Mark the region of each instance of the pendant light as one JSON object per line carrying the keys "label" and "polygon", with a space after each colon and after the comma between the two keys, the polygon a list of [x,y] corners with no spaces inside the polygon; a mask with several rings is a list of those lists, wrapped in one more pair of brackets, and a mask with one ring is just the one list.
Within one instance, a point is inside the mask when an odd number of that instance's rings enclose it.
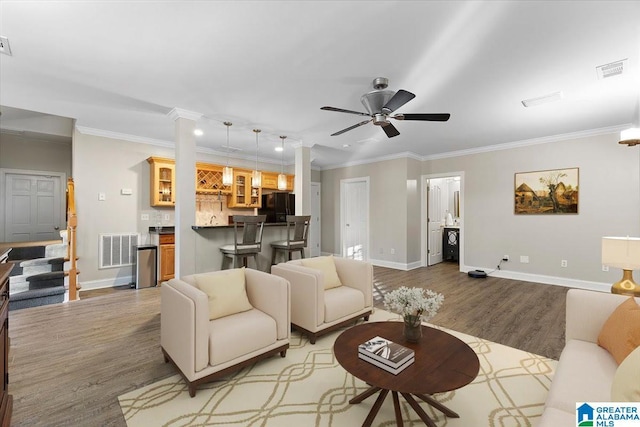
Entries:
{"label": "pendant light", "polygon": [[277,180],[277,184],[278,190],[283,191],[287,189],[287,178],[285,174],[284,173],[284,140],[288,137],[284,136],[280,136],[281,140],[281,172],[278,176]]}
{"label": "pendant light", "polygon": [[229,167],[229,127],[233,124],[230,122],[224,122],[224,124],[227,128],[227,160],[226,165],[223,169],[222,182],[224,186],[228,186],[232,185],[233,181],[233,168]]}
{"label": "pendant light", "polygon": [[259,129],[253,129],[254,134],[255,132],[256,138],[256,155],[255,168],[252,173],[252,187],[255,188],[260,188],[261,186],[261,173],[258,169],[258,134],[262,131]]}

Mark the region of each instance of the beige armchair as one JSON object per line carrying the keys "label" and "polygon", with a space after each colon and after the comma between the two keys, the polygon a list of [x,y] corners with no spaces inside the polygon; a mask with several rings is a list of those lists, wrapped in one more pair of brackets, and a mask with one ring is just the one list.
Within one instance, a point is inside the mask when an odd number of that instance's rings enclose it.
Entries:
{"label": "beige armchair", "polygon": [[260,271],[243,268],[247,295],[250,305],[248,310],[210,320],[209,296],[197,286],[207,280],[220,280],[222,274],[233,274],[234,269],[186,276],[163,283],[161,290],[161,348],[166,362],[171,361],[178,369],[188,384],[190,397],[195,397],[197,385],[223,377],[246,366],[278,353],[284,358],[290,342],[290,286],[287,280]]}
{"label": "beige armchair", "polygon": [[[324,257],[295,260],[272,266],[271,274],[287,279],[291,285],[291,321],[294,328],[309,336],[311,344],[315,343],[317,337],[339,328],[361,317],[367,320],[372,312],[373,304],[373,272],[372,265],[366,262],[344,258]],[[323,258],[333,260],[340,285],[326,290],[324,284],[326,274],[323,270],[309,267],[304,265]]]}

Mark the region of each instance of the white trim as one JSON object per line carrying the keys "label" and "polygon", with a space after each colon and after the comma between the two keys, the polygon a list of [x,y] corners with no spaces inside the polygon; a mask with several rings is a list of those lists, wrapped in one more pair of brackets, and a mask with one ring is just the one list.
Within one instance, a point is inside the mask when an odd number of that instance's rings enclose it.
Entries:
{"label": "white trim", "polygon": [[319,170],[325,171],[326,170],[337,169],[345,167],[349,167],[368,164],[375,163],[383,161],[401,159],[413,159],[419,161],[423,161],[424,157],[411,152],[401,152],[380,157],[360,160],[348,162],[340,164],[323,167]]}
{"label": "white trim", "polygon": [[371,259],[368,262],[375,266],[384,267],[398,270],[407,271],[415,269],[422,267],[420,260],[415,262],[409,263],[401,263],[383,260]]}
{"label": "white trim", "polygon": [[560,286],[605,292],[610,292],[611,284],[605,283],[581,280],[562,277],[541,275],[535,274],[518,272],[506,270],[494,270],[480,267],[466,266],[461,266],[461,272],[466,272],[478,269],[486,272],[491,277],[496,277],[529,282]]}
{"label": "white trim", "polygon": [[136,282],[132,274],[131,276],[126,276],[116,277],[108,279],[94,280],[93,281],[81,282],[81,287],[80,292],[87,290],[100,289],[120,286],[129,285]]}
{"label": "white trim", "polygon": [[174,121],[180,118],[182,118],[197,122],[203,115],[200,113],[179,108],[175,107],[166,115]]}
{"label": "white trim", "polygon": [[358,161],[332,165],[320,168],[320,170],[328,170],[373,163],[401,158],[410,158],[422,161],[464,156],[523,147],[556,142],[566,140],[596,136],[615,133],[633,126],[631,123],[620,125],[555,135],[510,142],[481,147],[470,149],[454,151],[431,155],[421,156],[411,152],[405,152]]}

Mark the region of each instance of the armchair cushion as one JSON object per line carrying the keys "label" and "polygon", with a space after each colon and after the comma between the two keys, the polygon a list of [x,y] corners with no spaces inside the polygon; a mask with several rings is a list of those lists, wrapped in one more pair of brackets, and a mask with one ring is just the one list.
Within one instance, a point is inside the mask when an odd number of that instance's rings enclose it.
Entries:
{"label": "armchair cushion", "polygon": [[246,290],[245,281],[245,268],[239,268],[220,272],[216,274],[203,274],[195,275],[195,281],[198,288],[207,294],[208,298],[209,315],[209,319],[213,320],[234,314],[244,312],[253,308],[249,301]]}
{"label": "armchair cushion", "polygon": [[221,318],[209,324],[209,363],[213,366],[227,362],[249,353],[274,344],[277,339],[277,327],[276,322],[271,316],[256,309],[252,309],[243,312]]}
{"label": "armchair cushion", "polygon": [[324,288],[325,290],[343,286],[337,272],[333,256],[322,256],[302,260],[302,266],[322,271],[324,278]]}
{"label": "armchair cushion", "polygon": [[629,297],[614,310],[603,326],[598,337],[598,345],[607,350],[613,357],[618,365],[636,348],[640,345],[640,307],[636,302],[633,297]]}
{"label": "armchair cushion", "polygon": [[332,322],[341,318],[365,309],[365,300],[364,295],[360,290],[345,286],[340,286],[335,288],[327,290],[324,295],[324,309],[325,311],[324,322]]}

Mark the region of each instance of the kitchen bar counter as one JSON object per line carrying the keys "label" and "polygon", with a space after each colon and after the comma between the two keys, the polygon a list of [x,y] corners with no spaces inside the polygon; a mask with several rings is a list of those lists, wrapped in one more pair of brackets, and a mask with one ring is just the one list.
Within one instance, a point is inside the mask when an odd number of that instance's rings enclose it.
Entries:
{"label": "kitchen bar counter", "polygon": [[[209,229],[230,229],[234,228],[234,224],[229,224],[231,225],[221,225],[203,226],[193,225],[191,228],[196,231],[200,230]],[[287,225],[286,221],[281,223],[264,223],[265,228],[266,227],[279,226],[285,226]]]}

